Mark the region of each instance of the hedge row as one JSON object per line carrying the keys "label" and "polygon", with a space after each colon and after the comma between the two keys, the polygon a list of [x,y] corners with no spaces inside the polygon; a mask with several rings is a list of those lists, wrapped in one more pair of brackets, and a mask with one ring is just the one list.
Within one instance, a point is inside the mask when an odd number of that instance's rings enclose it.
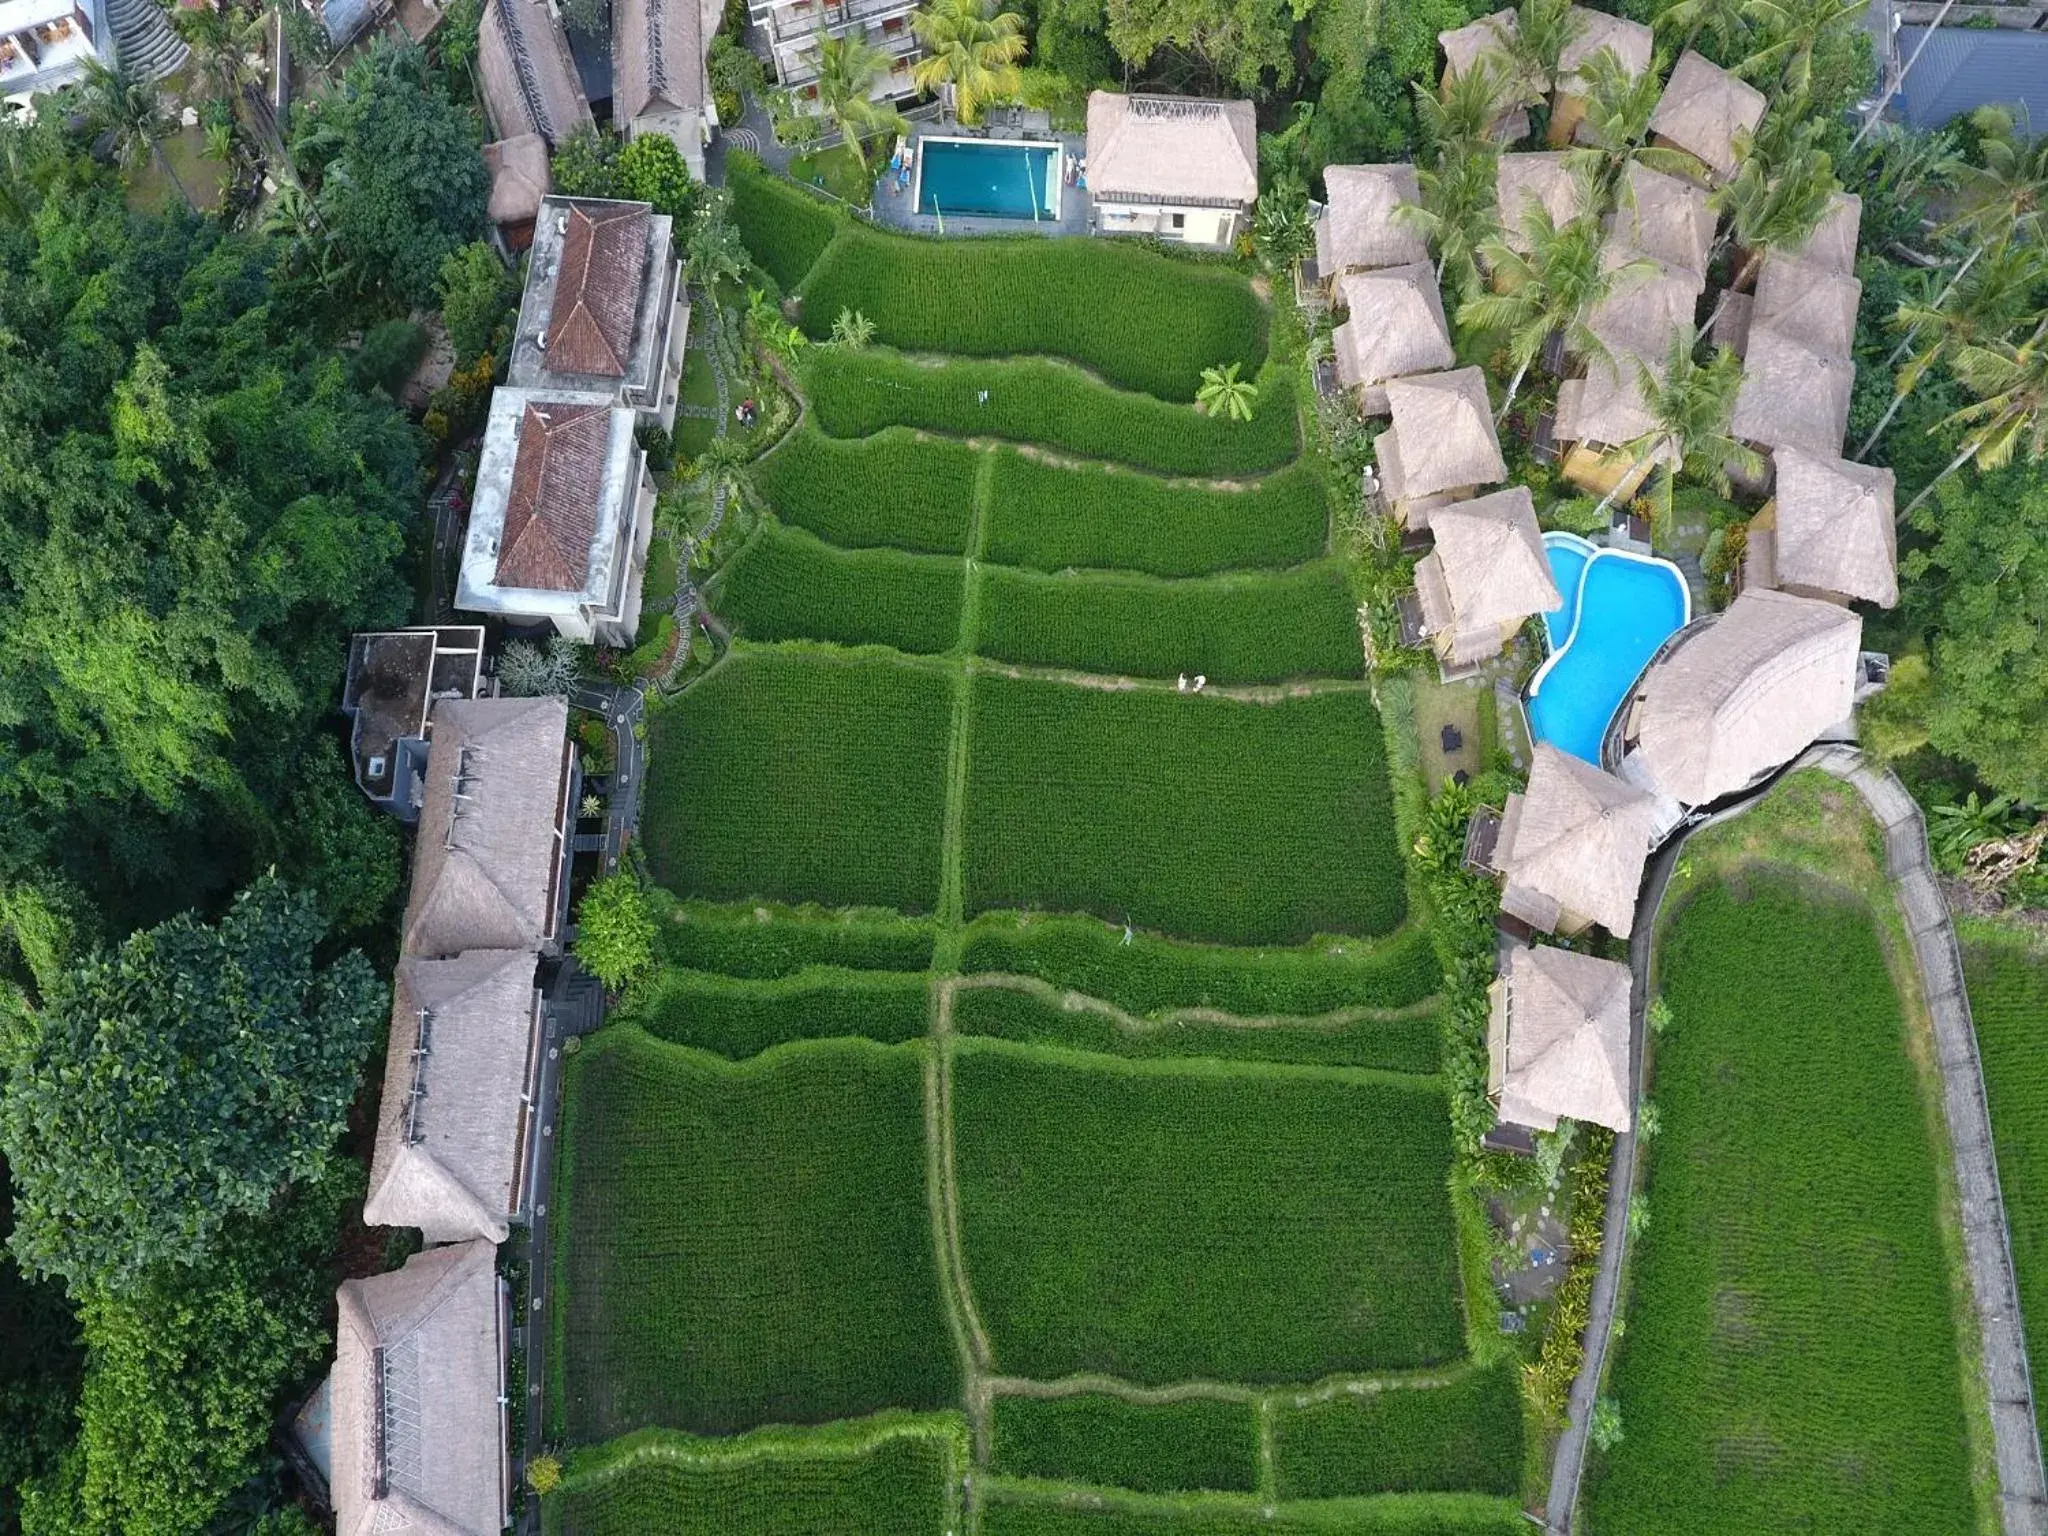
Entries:
{"label": "hedge row", "polygon": [[1194,399],[1203,367],[1236,363],[1249,375],[1266,359],[1267,314],[1242,275],[1126,245],[1104,241],[1027,239],[933,240],[850,226],[824,253],[803,284],[803,323],[810,336],[825,339],[842,309],[858,310],[874,323],[880,341],[907,350],[989,357],[1048,355],[1070,358],[1124,388],[1183,402]]}
{"label": "hedge row", "polygon": [[1038,445],[1169,474],[1218,477],[1252,474],[1281,467],[1295,458],[1300,449],[1293,370],[1269,364],[1258,376],[1260,392],[1254,420],[1239,423],[1146,396],[1113,389],[1070,364],[1047,359],[927,361],[873,348],[814,348],[808,362],[808,382],[816,421],[832,437],[863,438],[894,424],[921,427],[959,437],[985,436]]}
{"label": "hedge row", "polygon": [[1165,577],[1186,577],[1233,569],[1290,567],[1314,559],[1328,548],[1329,510],[1320,463],[1305,459],[1238,490],[1172,481],[1110,465],[1063,465],[1007,448],[995,456],[986,555],[993,562],[1045,571],[1073,568],[1120,568]]}

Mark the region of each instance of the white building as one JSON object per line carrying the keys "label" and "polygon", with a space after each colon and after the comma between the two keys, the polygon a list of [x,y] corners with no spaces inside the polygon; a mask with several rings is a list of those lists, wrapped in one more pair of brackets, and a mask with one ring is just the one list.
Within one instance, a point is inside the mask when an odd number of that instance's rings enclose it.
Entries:
{"label": "white building", "polygon": [[707,71],[709,47],[723,8],[718,0],[617,0],[612,9],[613,125],[628,139],[649,132],[662,133],[678,145],[695,181],[704,180],[704,148],[718,123]]}
{"label": "white building", "polygon": [[550,622],[558,634],[584,643],[629,646],[637,635],[643,574],[652,531],[655,494],[635,432],[636,414],[602,394],[544,391],[505,386],[495,391],[485,435],[455,601],[463,611]]}
{"label": "white building", "polygon": [[857,36],[889,57],[890,67],[872,93],[877,100],[904,98],[917,93],[911,70],[924,51],[910,24],[917,7],[916,0],[752,0],[748,18],[768,47],[766,56],[776,79],[802,103],[814,103],[819,72],[817,42],[820,37]]}
{"label": "white building", "polygon": [[[97,55],[97,39],[107,31],[98,0],[0,0],[0,96],[24,100],[30,95],[52,91],[82,76],[86,60]],[[111,63],[111,37],[106,52]]]}
{"label": "white building", "polygon": [[1256,128],[1253,103],[1095,91],[1088,97],[1085,171],[1097,234],[1141,234],[1215,248],[1227,248],[1247,227],[1258,194]]}

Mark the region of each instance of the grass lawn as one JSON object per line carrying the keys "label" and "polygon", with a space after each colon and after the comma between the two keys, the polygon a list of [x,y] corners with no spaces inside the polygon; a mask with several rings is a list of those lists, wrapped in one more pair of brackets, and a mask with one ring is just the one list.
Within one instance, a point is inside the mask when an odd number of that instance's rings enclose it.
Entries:
{"label": "grass lawn", "polygon": [[967,804],[966,899],[969,912],[1011,907],[1081,911],[1169,934],[1243,944],[1297,943],[1319,933],[1376,935],[1396,927],[1407,909],[1378,716],[1365,692],[1326,693],[1266,705],[1163,690],[1108,691],[1056,682],[985,676],[976,679]]}
{"label": "grass lawn", "polygon": [[887,1407],[936,1408],[957,1399],[956,1359],[939,1291],[928,1215],[920,1044],[887,1047],[853,1040],[803,1042],[738,1065],[656,1040],[629,1026],[614,1026],[585,1043],[567,1074],[557,1197],[567,1217],[556,1286],[566,1438],[591,1443],[645,1425],[721,1434],[774,1422],[815,1423]]}
{"label": "grass lawn", "polygon": [[[1585,1528],[1596,1536],[1745,1536],[1764,1529],[1975,1533],[1970,1451],[1951,1276],[1938,1221],[1937,1163],[1899,1001],[1872,913],[1850,895],[1779,866],[1749,865],[1705,878],[1666,922],[1657,971],[1675,1020],[1656,1044],[1653,1089],[1663,1128],[1647,1159],[1649,1225],[1634,1249],[1632,1293],[1608,1388],[1619,1401],[1626,1439],[1589,1471]],[[1738,821],[1731,834],[1764,836]]]}
{"label": "grass lawn", "polygon": [[[680,387],[680,404],[709,407],[717,406],[716,381],[710,359],[708,338],[694,330],[685,355]],[[682,414],[679,410],[674,427],[674,446],[678,465],[684,465],[700,456],[716,435],[716,418]]]}
{"label": "grass lawn", "polygon": [[792,158],[788,169],[791,179],[825,190],[847,203],[863,207],[869,202],[878,176],[874,161],[877,153],[886,164],[889,147],[885,139],[877,138],[864,145],[867,161],[864,165],[846,145],[840,145]]}
{"label": "grass lawn", "polygon": [[1438,1085],[1355,1073],[1247,1064],[1128,1062],[984,1040],[961,1040],[954,1050],[954,1132],[965,1263],[1000,1373],[1046,1378],[1093,1371],[1152,1385],[1193,1378],[1255,1383],[1313,1380],[1325,1374],[1433,1364],[1458,1356],[1464,1343],[1449,1195],[1450,1128]]}
{"label": "grass lawn", "polygon": [[2037,1418],[2048,1424],[2042,1393],[2048,1388],[2048,1071],[2048,943],[1979,921],[1962,930],[1965,970],[1993,1130],[2000,1186],[2007,1219],[2035,1389]]}
{"label": "grass lawn", "polygon": [[543,1529],[551,1536],[831,1536],[948,1536],[959,1527],[958,1475],[967,1455],[965,1426],[956,1415],[890,1413],[815,1429],[769,1428],[724,1441],[666,1431],[645,1431],[570,1456],[560,1495],[543,1504]]}
{"label": "grass lawn", "polygon": [[226,167],[206,154],[205,130],[198,126],[185,126],[158,142],[159,154],[148,156],[135,167],[128,179],[127,198],[130,206],[140,211],[163,212],[182,200],[204,213],[218,209],[227,177]]}
{"label": "grass lawn", "polygon": [[775,649],[735,651],[720,667],[654,716],[650,724],[650,775],[642,829],[655,878],[677,894],[931,909],[937,899],[951,684],[937,672],[895,664],[886,654]]}

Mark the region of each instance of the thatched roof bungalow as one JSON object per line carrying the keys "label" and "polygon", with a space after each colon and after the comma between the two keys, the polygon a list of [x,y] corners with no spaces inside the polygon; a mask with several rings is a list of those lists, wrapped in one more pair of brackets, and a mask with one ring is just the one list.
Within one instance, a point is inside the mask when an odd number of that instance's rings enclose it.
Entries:
{"label": "thatched roof bungalow", "polygon": [[1089,94],[1086,121],[1087,181],[1099,232],[1107,234],[1146,234],[1197,245],[1228,246],[1248,217],[1258,194],[1256,120],[1252,102],[1158,95],[1134,95],[1098,90]]}
{"label": "thatched roof bungalow", "polygon": [[1435,509],[1429,517],[1435,545],[1416,567],[1417,592],[1427,636],[1446,664],[1456,667],[1476,664],[1501,651],[1530,616],[1559,610],[1563,605],[1542,542],[1529,490],[1520,486]]}
{"label": "thatched roof bungalow", "polygon": [[394,976],[392,1020],[364,1222],[369,1225],[418,1228],[428,1244],[483,1238],[504,1242],[512,1219],[524,1212],[529,1108],[536,1080],[540,994],[535,986],[536,953],[526,950],[474,950],[446,959],[401,958]]}
{"label": "thatched roof bungalow", "polygon": [[1507,478],[1483,374],[1477,366],[1389,381],[1386,387],[1392,426],[1374,439],[1381,482],[1394,508],[1415,527],[1428,520],[1412,516]]}
{"label": "thatched roof bungalow", "polygon": [[1819,265],[1827,271],[1844,276],[1853,275],[1860,229],[1861,200],[1856,195],[1838,191],[1830,195],[1828,207],[1807,240],[1788,253],[1802,261]]}
{"label": "thatched roof bungalow", "polygon": [[413,957],[447,958],[469,950],[551,951],[559,945],[566,894],[565,852],[576,774],[574,748],[567,734],[567,706],[560,698],[480,698],[436,703],[408,904],[402,928],[402,950]]}
{"label": "thatched roof bungalow", "polygon": [[1587,7],[1573,4],[1568,11],[1574,34],[1560,53],[1557,90],[1566,95],[1581,94],[1585,83],[1582,72],[1596,54],[1609,50],[1631,79],[1638,79],[1653,66],[1654,40],[1651,26]]}
{"label": "thatched roof bungalow", "polygon": [[1488,1034],[1489,1088],[1502,1121],[1544,1131],[1554,1130],[1561,1119],[1587,1121],[1625,1132],[1633,1126],[1633,1099],[1630,1064],[1632,975],[1628,966],[1549,946],[1513,950],[1492,988]]}
{"label": "thatched roof bungalow", "polygon": [[498,1536],[506,1524],[510,1490],[505,1425],[507,1318],[494,1245],[482,1239],[416,1254],[398,1271],[344,1282],[337,1293],[339,1316],[336,1357],[331,1379],[331,1496],[338,1536],[407,1531],[443,1536]]}
{"label": "thatched roof bungalow", "polygon": [[1525,104],[1549,90],[1551,82],[1523,79],[1511,53],[1518,34],[1517,12],[1508,7],[1458,28],[1439,32],[1438,39],[1446,61],[1440,84],[1444,87],[1483,61],[1496,77],[1500,114],[1493,126],[1494,136],[1508,143],[1526,137],[1531,126]]}
{"label": "thatched roof bungalow", "polygon": [[1360,391],[1361,409],[1368,415],[1384,415],[1389,408],[1384,383],[1390,379],[1447,368],[1456,361],[1433,269],[1425,262],[1347,274],[1337,280],[1337,291],[1350,316],[1331,335],[1339,381]]}
{"label": "thatched roof bungalow", "polygon": [[1773,329],[1754,323],[1749,332],[1744,357],[1744,371],[1729,427],[1733,436],[1764,449],[1797,448],[1821,457],[1839,456],[1849,412],[1855,369],[1846,355],[1818,352]]}
{"label": "thatched roof bungalow", "polygon": [[1778,587],[1798,595],[1864,601],[1888,608],[1898,601],[1893,471],[1784,447],[1776,453],[1775,501],[1751,522],[1745,574],[1751,585]]}
{"label": "thatched roof bungalow", "polygon": [[1843,606],[1783,592],[1749,588],[1724,612],[1681,632],[1669,650],[1648,668],[1623,730],[1624,747],[1638,772],[1628,775],[1685,805],[1703,805],[1747,788],[1800,753],[1824,732],[1850,717],[1861,641],[1861,618]]}
{"label": "thatched roof bungalow", "polygon": [[1526,254],[1531,246],[1524,229],[1531,208],[1539,206],[1546,210],[1554,226],[1561,228],[1586,212],[1590,202],[1590,188],[1585,178],[1573,169],[1569,155],[1561,151],[1505,153],[1498,157],[1496,182],[1497,216],[1505,245]]}
{"label": "thatched roof bungalow", "polygon": [[1407,266],[1430,261],[1427,244],[1414,228],[1395,215],[1398,208],[1419,205],[1420,193],[1414,166],[1401,164],[1330,166],[1323,171],[1328,201],[1316,226],[1316,264],[1319,275],[1328,282],[1351,270]]}
{"label": "thatched roof bungalow", "polygon": [[1688,49],[1677,61],[1649,123],[1651,136],[1662,145],[1686,151],[1699,161],[1710,180],[1722,181],[1734,176],[1741,154],[1741,145],[1760,123],[1768,102],[1761,91]]}
{"label": "thatched roof bungalow", "polygon": [[1545,932],[1574,934],[1597,922],[1617,938],[1628,938],[1657,816],[1652,798],[1641,790],[1543,742],[1535,747],[1526,792],[1507,797],[1493,862],[1506,879],[1501,910]]}
{"label": "thatched roof bungalow", "polygon": [[1862,285],[1854,277],[1837,273],[1824,265],[1773,251],[1762,260],[1750,309],[1749,331],[1770,330],[1817,355],[1847,358],[1851,352]]}
{"label": "thatched roof bungalow", "polygon": [[1609,218],[1608,237],[1619,246],[1641,253],[1675,272],[1692,273],[1704,291],[1704,276],[1716,225],[1706,190],[1693,183],[1631,163],[1626,173],[1617,205]]}

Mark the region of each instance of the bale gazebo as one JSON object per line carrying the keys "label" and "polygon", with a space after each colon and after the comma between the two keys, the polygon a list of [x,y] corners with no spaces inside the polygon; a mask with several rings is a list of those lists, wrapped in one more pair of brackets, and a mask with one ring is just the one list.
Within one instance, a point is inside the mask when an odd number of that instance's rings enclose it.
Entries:
{"label": "bale gazebo", "polygon": [[1544,549],[1529,490],[1520,486],[1439,508],[1430,517],[1436,547],[1417,564],[1416,579],[1424,632],[1448,668],[1475,666],[1501,651],[1528,618],[1563,607]]}
{"label": "bale gazebo", "polygon": [[1488,1033],[1489,1091],[1503,1123],[1541,1131],[1553,1131],[1561,1119],[1587,1121],[1625,1132],[1634,1125],[1630,1071],[1631,973],[1626,965],[1548,946],[1512,950],[1492,988]]}

